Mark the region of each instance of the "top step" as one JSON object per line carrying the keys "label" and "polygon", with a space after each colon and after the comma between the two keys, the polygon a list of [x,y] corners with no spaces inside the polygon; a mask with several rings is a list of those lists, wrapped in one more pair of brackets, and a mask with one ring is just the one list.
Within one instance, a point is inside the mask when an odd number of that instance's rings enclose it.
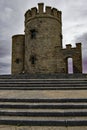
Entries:
{"label": "top step", "polygon": [[0,79],[87,79],[87,74],[82,74],[78,73],[74,74],[62,74],[64,73],[60,74],[56,74],[58,73],[52,74],[48,73],[50,74],[24,74],[10,75],[0,75]]}

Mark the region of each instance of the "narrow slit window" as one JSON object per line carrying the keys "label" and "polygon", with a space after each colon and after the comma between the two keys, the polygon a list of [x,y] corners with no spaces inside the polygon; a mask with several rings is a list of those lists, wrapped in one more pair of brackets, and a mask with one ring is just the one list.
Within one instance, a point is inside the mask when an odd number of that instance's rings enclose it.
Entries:
{"label": "narrow slit window", "polygon": [[31,39],[35,39],[36,37],[36,32],[38,32],[34,29],[33,29],[31,30],[30,31],[31,35]]}
{"label": "narrow slit window", "polygon": [[36,62],[36,56],[31,56],[30,60],[32,65],[34,65]]}
{"label": "narrow slit window", "polygon": [[36,57],[32,56],[31,63],[34,64],[35,64],[35,58]]}

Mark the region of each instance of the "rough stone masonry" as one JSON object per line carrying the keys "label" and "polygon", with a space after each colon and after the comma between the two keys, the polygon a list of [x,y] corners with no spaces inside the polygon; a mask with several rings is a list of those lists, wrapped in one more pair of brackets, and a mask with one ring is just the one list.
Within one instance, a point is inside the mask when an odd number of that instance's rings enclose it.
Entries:
{"label": "rough stone masonry", "polygon": [[43,3],[39,3],[38,6],[38,10],[36,7],[32,8],[25,13],[25,35],[21,34],[17,35],[14,35],[12,38],[12,74],[29,73],[45,73],[68,73],[68,59],[71,58],[73,59],[73,73],[82,73],[82,60],[81,43],[76,43],[76,47],[72,48],[73,47],[69,44],[68,46],[67,44],[65,50],[62,46],[62,12],[54,8],[47,6],[45,8],[45,12],[44,9],[44,5]]}

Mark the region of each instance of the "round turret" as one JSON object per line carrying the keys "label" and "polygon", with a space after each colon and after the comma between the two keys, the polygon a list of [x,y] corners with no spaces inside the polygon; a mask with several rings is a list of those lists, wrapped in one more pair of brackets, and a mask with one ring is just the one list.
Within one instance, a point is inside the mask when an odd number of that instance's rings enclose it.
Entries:
{"label": "round turret", "polygon": [[[34,73],[50,73],[57,72],[57,65],[58,67],[56,60],[56,47],[57,49],[57,53],[62,47],[62,33],[61,16],[61,12],[54,8],[49,7],[47,6],[44,13],[44,5],[43,3],[39,3],[38,5],[38,9],[35,7],[30,10],[28,10],[25,14],[25,51],[26,49],[25,56],[25,72]],[[62,62],[60,62],[60,66],[62,65]],[[60,58],[59,61],[60,61],[62,60]]]}
{"label": "round turret", "polygon": [[23,70],[24,72],[24,48],[25,44],[24,46],[25,42],[25,35],[21,34],[17,35],[14,35],[12,38],[12,74],[21,73],[22,73]]}

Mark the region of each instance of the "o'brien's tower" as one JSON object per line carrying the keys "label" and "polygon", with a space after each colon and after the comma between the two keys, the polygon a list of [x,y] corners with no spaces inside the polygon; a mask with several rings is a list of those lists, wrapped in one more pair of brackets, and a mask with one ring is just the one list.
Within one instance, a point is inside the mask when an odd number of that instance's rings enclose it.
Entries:
{"label": "o'brien's tower", "polygon": [[75,48],[72,48],[70,44],[66,46],[66,49],[63,49],[62,46],[62,27],[61,16],[61,12],[54,8],[47,6],[44,13],[44,5],[43,3],[39,3],[38,6],[38,10],[36,7],[32,8],[25,13],[25,35],[16,35],[12,37],[12,73],[15,74],[24,72],[25,73],[67,73],[67,66],[68,68],[67,61],[70,56],[73,60],[73,72],[76,73],[81,73],[82,71],[82,64],[81,47],[81,43],[77,43]]}
{"label": "o'brien's tower", "polygon": [[57,66],[57,63],[56,58],[57,60],[56,53],[56,49],[57,47],[59,52],[62,45],[61,38],[62,34],[61,23],[61,12],[56,9],[51,9],[51,7],[46,7],[46,11],[44,14],[43,9],[43,4],[38,4],[38,11],[36,7],[31,9],[32,10],[28,10],[25,15],[25,51],[25,71],[33,73],[40,72],[51,73],[59,71],[61,72],[61,69],[58,69],[57,71],[57,67],[60,68],[58,67],[63,66],[61,56],[60,59],[58,59],[60,63],[59,66]]}

